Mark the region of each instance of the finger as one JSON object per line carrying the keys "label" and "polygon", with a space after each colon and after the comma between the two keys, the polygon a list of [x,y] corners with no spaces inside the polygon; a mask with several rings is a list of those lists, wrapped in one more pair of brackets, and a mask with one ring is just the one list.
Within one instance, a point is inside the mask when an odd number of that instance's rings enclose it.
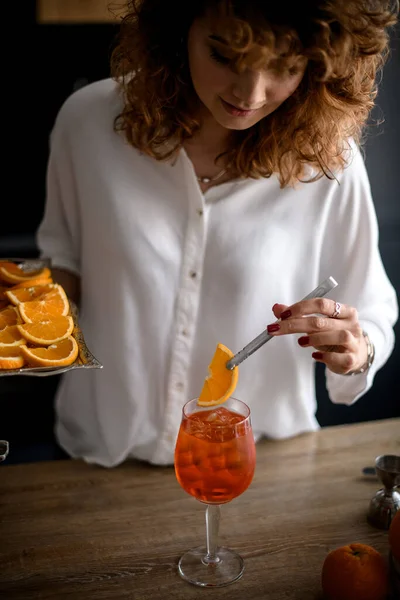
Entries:
{"label": "finger", "polygon": [[[280,319],[285,320],[288,318],[292,318],[315,314],[321,314],[331,318],[344,319],[355,319],[357,315],[356,309],[349,305],[338,303],[330,298],[314,298],[316,299],[304,300],[294,304],[280,314]],[[339,307],[339,314],[333,318],[333,316],[337,311]]]}
{"label": "finger", "polygon": [[317,362],[321,362],[325,364],[331,371],[335,373],[344,375],[352,371],[356,366],[356,359],[355,354],[351,353],[346,354],[323,352],[315,352],[311,355]]}
{"label": "finger", "polygon": [[303,336],[298,339],[298,342],[301,347],[314,347],[328,352],[327,348],[332,347],[335,349],[330,351],[343,353],[346,352],[357,352],[358,345],[358,341],[351,331],[342,329],[338,331],[331,331],[324,333],[311,334],[308,336]]}
{"label": "finger", "polygon": [[288,306],[283,304],[278,304],[277,302],[272,308],[272,310],[276,318],[279,319],[282,312],[288,309]]}
{"label": "finger", "polygon": [[310,317],[294,318],[289,318],[278,323],[273,323],[267,326],[268,333],[275,336],[297,333],[310,334],[324,333],[331,330],[337,332],[343,329],[343,320],[331,319],[325,316],[308,316]]}

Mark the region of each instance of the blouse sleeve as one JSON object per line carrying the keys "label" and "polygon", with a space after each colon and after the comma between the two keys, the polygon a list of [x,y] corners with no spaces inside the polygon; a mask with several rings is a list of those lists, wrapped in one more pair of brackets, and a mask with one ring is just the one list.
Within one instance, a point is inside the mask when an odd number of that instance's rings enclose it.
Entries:
{"label": "blouse sleeve", "polygon": [[50,258],[52,262],[52,266],[66,269],[77,275],[80,275],[80,223],[77,188],[75,178],[75,172],[73,164],[73,155],[68,137],[63,131],[68,129],[62,124],[66,117],[61,109],[50,138],[50,153],[47,170],[46,191],[46,198],[44,215],[36,235],[37,242],[41,255]]}
{"label": "blouse sleeve", "polygon": [[350,376],[336,374],[326,368],[326,383],[331,402],[351,405],[371,388],[376,373],[387,361],[394,347],[394,334],[393,327],[398,317],[398,305],[395,291],[388,278],[382,262],[378,246],[378,225],[367,173],[360,151],[354,148],[352,162],[343,173],[336,190],[329,209],[331,214],[327,218],[323,243],[321,267],[321,277],[333,276],[339,284],[330,297],[338,301],[355,307],[358,311],[360,325],[369,336],[375,348],[375,356],[373,364],[366,373]]}

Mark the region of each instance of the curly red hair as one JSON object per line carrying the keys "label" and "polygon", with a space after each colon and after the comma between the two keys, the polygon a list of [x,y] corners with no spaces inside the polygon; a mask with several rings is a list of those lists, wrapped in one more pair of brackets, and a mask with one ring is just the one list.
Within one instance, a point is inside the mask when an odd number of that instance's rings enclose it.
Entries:
{"label": "curly red hair", "polygon": [[300,86],[279,108],[249,129],[233,132],[226,158],[232,176],[258,178],[277,174],[282,187],[303,179],[306,165],[311,166],[315,174],[314,180],[323,176],[334,178],[333,171],[344,167],[344,151],[351,137],[360,145],[363,130],[377,94],[376,77],[388,54],[388,28],[396,22],[399,2],[391,0],[305,0],[301,2],[268,2],[259,0],[131,0],[123,17],[118,41],[111,58],[111,74],[122,86],[125,101],[123,110],[115,122],[115,130],[124,132],[129,143],[144,153],[158,160],[168,159],[178,152],[185,140],[191,137],[200,127],[198,116],[198,99],[192,84],[188,66],[186,42],[189,29],[194,20],[211,10],[225,20],[231,46],[240,59],[255,43],[273,52],[277,42],[284,38],[289,41],[290,54],[303,54],[308,60],[308,65]]}

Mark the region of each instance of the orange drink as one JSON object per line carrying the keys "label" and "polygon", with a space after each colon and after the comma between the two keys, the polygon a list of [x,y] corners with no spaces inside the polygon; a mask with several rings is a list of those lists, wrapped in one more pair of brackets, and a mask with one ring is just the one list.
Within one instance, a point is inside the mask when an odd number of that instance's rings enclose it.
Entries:
{"label": "orange drink", "polygon": [[184,490],[202,502],[222,504],[230,501],[244,492],[250,484],[253,477],[255,465],[255,449],[253,435],[249,420],[242,415],[224,407],[219,407],[212,410],[199,411],[188,415],[187,419],[182,420],[178,436],[175,453],[175,467],[177,479]]}
{"label": "orange drink", "polygon": [[250,411],[247,405],[231,397],[223,400],[223,406],[211,402],[209,406],[203,405],[196,399],[190,401],[183,407],[182,418],[175,449],[175,469],[177,480],[185,491],[198,500],[206,504],[206,545],[194,548],[186,552],[180,559],[178,565],[179,574],[188,582],[203,587],[214,587],[223,586],[238,580],[242,576],[244,569],[244,562],[242,557],[232,549],[217,546],[220,514],[220,504],[224,504],[239,496],[247,489],[253,478],[256,457],[254,437],[251,426]]}

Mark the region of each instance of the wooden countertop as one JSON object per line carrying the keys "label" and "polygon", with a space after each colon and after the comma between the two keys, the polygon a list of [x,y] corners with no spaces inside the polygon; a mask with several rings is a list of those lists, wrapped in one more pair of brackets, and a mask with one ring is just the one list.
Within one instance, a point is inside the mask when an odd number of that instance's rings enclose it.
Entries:
{"label": "wooden countertop", "polygon": [[377,480],[361,476],[362,467],[373,464],[376,456],[389,453],[400,454],[400,419],[329,428],[281,442],[262,442],[257,445],[257,467],[253,483],[243,495],[221,509],[220,542],[240,552],[245,560],[246,570],[241,580],[224,588],[204,590],[184,582],[177,573],[177,561],[184,551],[205,541],[204,507],[181,489],[171,468],[160,468],[132,461],[112,470],[87,465],[81,461],[60,461],[0,467],[0,597],[6,600],[49,599],[98,600],[185,600],[210,598],[220,600],[317,600],[320,596],[320,572],[326,554],[335,547],[352,542],[368,543],[387,555],[387,533],[373,528],[365,521],[369,500],[380,486]]}

